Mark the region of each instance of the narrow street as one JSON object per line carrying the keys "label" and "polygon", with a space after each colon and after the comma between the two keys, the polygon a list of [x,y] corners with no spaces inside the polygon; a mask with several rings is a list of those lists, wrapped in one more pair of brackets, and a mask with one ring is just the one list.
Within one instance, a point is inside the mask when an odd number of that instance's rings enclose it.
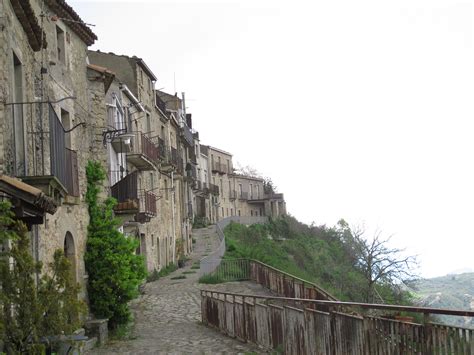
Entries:
{"label": "narrow street", "polygon": [[[111,341],[107,346],[94,349],[89,354],[179,354],[183,353],[202,354],[261,352],[257,347],[228,337],[214,330],[201,325],[200,288],[241,293],[263,294],[267,293],[261,286],[250,282],[235,282],[216,285],[208,285],[198,284],[198,270],[191,268],[194,263],[198,263],[201,258],[217,248],[219,242],[214,226],[194,231],[193,236],[196,240],[191,258],[187,263],[185,268],[179,269],[168,276],[147,284],[145,288],[145,293],[132,303],[132,308],[135,320],[130,340],[122,341]],[[187,276],[183,279],[173,280],[172,278],[180,275]]]}

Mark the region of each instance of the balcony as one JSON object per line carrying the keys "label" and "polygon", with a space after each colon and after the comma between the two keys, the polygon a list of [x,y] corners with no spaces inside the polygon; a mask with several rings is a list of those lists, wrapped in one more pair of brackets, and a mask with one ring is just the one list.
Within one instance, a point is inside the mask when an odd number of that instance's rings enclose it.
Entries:
{"label": "balcony", "polygon": [[129,153],[127,153],[127,160],[132,164],[139,170],[145,171],[150,170],[155,170],[158,165],[159,157],[159,148],[144,134],[140,132],[132,132],[133,138],[131,144],[131,148]]}
{"label": "balcony", "polygon": [[242,191],[241,193],[240,191],[239,200],[247,201],[248,199],[248,192]]}
{"label": "balcony", "polygon": [[115,184],[111,188],[111,195],[117,200],[117,204],[114,210],[116,214],[135,214],[135,219],[137,222],[144,223],[149,221],[153,217],[157,216],[157,209],[156,204],[157,198],[153,193],[143,190],[138,190],[138,171],[129,174]]}
{"label": "balcony", "polygon": [[184,142],[190,147],[194,147],[194,139],[192,131],[185,123],[181,128],[181,132],[180,132]]}
{"label": "balcony", "polygon": [[228,168],[227,165],[219,162],[212,162],[212,171],[213,173],[217,173],[222,175],[230,172]]}
{"label": "balcony", "polygon": [[197,180],[197,170],[195,165],[188,163],[186,166],[186,179],[189,181],[193,181]]}
{"label": "balcony", "polygon": [[230,190],[229,193],[229,197],[231,200],[235,200],[237,197],[237,191],[233,190]]}
{"label": "balcony", "polygon": [[188,150],[189,154],[189,159],[192,163],[196,165],[198,164],[197,159],[197,158],[194,148],[191,148]]}
{"label": "balcony", "polygon": [[[27,146],[30,144],[36,147],[37,151],[33,152],[25,151],[23,156],[16,156],[13,163],[14,167],[14,174],[19,177],[24,182],[40,189],[44,193],[59,203],[61,199],[67,196],[79,197],[79,185],[77,152],[66,147],[66,134],[72,134],[66,131],[51,104],[40,104],[30,104],[32,109],[26,110],[20,105],[11,105],[13,115],[28,116],[32,117],[26,122],[32,122],[36,121],[34,116],[39,112],[48,112],[48,118],[45,122],[45,127],[37,126],[31,127],[27,126],[30,141]],[[32,163],[29,170],[24,163],[27,154]],[[27,114],[28,110],[30,115]]]}
{"label": "balcony", "polygon": [[219,188],[218,186],[213,184],[209,184],[209,192],[214,195],[219,195]]}
{"label": "balcony", "polygon": [[116,153],[129,153],[131,152],[132,142],[133,137],[134,139],[135,134],[133,133],[129,133],[124,129],[116,131],[112,132],[111,131],[111,135],[110,142],[112,147]]}

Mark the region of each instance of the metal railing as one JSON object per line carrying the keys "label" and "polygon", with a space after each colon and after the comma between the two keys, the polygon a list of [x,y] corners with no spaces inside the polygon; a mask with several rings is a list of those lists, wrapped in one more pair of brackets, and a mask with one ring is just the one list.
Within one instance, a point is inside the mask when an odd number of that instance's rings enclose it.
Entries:
{"label": "metal railing", "polygon": [[165,142],[162,138],[158,137],[156,139],[157,143],[159,158],[162,160],[166,159],[167,155],[167,147]]}
{"label": "metal railing", "polygon": [[113,197],[120,203],[138,199],[138,171],[135,171],[127,175],[112,186],[111,187],[111,196]]}
{"label": "metal railing", "polygon": [[209,184],[209,191],[210,193],[215,195],[219,195],[219,188],[218,186],[213,184]]}
{"label": "metal railing", "polygon": [[190,128],[185,124],[181,127],[181,133],[184,140],[190,147],[193,147],[194,145],[194,139],[193,134]]}
{"label": "metal railing", "polygon": [[216,172],[221,174],[225,174],[230,173],[232,172],[229,166],[227,166],[227,164],[216,162],[212,162],[212,172]]}
{"label": "metal railing", "polygon": [[[137,132],[131,132],[133,136],[131,147],[131,151],[129,152],[129,156],[136,155],[144,156],[148,160],[153,163],[157,163],[159,158],[159,148],[155,145],[151,139],[147,137],[144,133],[136,131]],[[133,162],[132,160],[132,164],[136,164]],[[128,158],[131,159],[131,157]]]}
{"label": "metal railing", "polygon": [[[201,290],[202,322],[206,325],[216,328],[228,335],[244,341],[255,343],[266,349],[280,349],[287,354],[365,354],[474,354],[474,330],[428,322],[429,314],[438,314],[468,317],[474,317],[474,311],[465,311],[414,307],[305,299],[299,298],[271,297]],[[423,324],[399,321],[393,319],[369,316],[360,313],[361,309],[366,313],[376,310],[420,313],[424,318]]]}
{"label": "metal railing", "polygon": [[139,213],[144,213],[146,216],[151,217],[155,217],[157,214],[157,198],[155,194],[145,190],[140,190],[138,194],[139,200]]}
{"label": "metal railing", "polygon": [[249,225],[252,224],[265,223],[269,220],[265,217],[246,217],[232,216],[223,219],[216,224],[216,232],[220,240],[219,247],[213,252],[209,255],[205,257],[200,260],[200,275],[205,275],[210,274],[215,271],[221,262],[226,249],[225,240],[224,230],[227,225],[233,222]]}
{"label": "metal railing", "polygon": [[[11,114],[12,124],[15,128],[10,143],[13,151],[11,164],[13,168],[11,173],[26,180],[30,184],[35,185],[35,179],[29,180],[27,178],[40,177],[55,177],[70,196],[79,196],[79,185],[77,152],[67,148],[67,135],[71,135],[73,131],[66,131],[61,121],[50,102],[29,102],[14,104],[5,104]],[[27,134],[26,141],[24,135],[25,130]]]}
{"label": "metal railing", "polygon": [[217,279],[224,282],[231,281],[247,280],[256,282],[274,293],[283,297],[312,299],[327,300],[332,300],[336,301],[337,299],[316,284],[297,277],[256,260],[248,259],[223,259],[212,273]]}

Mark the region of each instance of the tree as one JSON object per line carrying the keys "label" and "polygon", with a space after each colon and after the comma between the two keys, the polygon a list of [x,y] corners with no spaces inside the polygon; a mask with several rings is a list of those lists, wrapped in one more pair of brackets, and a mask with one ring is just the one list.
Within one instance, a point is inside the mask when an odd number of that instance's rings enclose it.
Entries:
{"label": "tree", "polygon": [[251,166],[247,165],[248,166],[243,166],[239,163],[237,161],[236,166],[237,166],[235,170],[236,173],[239,174],[251,177],[258,178],[262,178],[262,176],[260,172],[258,172],[258,170]]}
{"label": "tree", "polygon": [[42,266],[40,262],[35,262],[31,254],[29,243],[29,235],[25,224],[15,219],[9,202],[0,202],[0,245],[4,245],[4,250],[0,254],[0,284],[1,288],[0,297],[0,341],[4,341],[7,353],[14,353],[42,354],[45,346],[38,342],[41,337],[71,332],[80,327],[80,316],[85,310],[84,304],[76,298],[80,287],[73,283],[70,271],[71,265],[60,249],[54,253],[54,261],[50,265],[52,274],[47,274],[42,277],[40,283],[36,285],[34,279],[35,274],[41,272]]}
{"label": "tree", "polygon": [[85,258],[86,269],[89,275],[88,290],[91,311],[98,317],[109,318],[109,325],[114,328],[129,321],[130,317],[128,302],[138,295],[138,285],[147,277],[143,257],[135,254],[135,250],[138,246],[138,241],[127,237],[118,230],[119,222],[114,216],[113,210],[117,200],[108,197],[102,204],[98,199],[102,183],[105,178],[105,171],[99,162],[89,162],[86,168],[87,185],[86,200],[88,204],[90,219],[88,230],[88,237]]}
{"label": "tree", "polygon": [[364,276],[365,280],[365,302],[374,302],[376,291],[375,285],[388,285],[394,290],[402,282],[415,276],[414,269],[417,264],[416,256],[404,256],[405,249],[393,248],[388,245],[392,237],[383,239],[381,235],[381,231],[377,230],[372,238],[368,239],[364,237],[365,232],[363,228],[356,228],[351,230],[352,234],[354,251],[357,259],[357,264]]}

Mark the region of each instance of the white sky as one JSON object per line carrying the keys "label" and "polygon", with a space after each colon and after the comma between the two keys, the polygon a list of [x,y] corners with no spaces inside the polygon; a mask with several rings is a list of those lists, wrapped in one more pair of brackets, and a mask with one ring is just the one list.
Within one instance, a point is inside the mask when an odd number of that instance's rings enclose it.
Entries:
{"label": "white sky", "polygon": [[99,38],[93,49],[142,57],[158,77],[157,87],[170,92],[186,92],[188,111],[193,113],[193,125],[200,133],[201,141],[234,153],[234,161],[257,168],[263,175],[271,177],[286,198],[289,212],[303,222],[333,225],[342,217],[352,224],[365,223],[369,228],[381,228],[386,236],[393,234],[392,245],[406,248],[410,254],[419,254],[422,276],[439,276],[460,268],[473,267],[474,141],[473,107],[474,87],[473,12],[472,1],[440,0],[254,1],[170,1],[124,2],[68,0],[84,21],[96,25],[93,29]]}

